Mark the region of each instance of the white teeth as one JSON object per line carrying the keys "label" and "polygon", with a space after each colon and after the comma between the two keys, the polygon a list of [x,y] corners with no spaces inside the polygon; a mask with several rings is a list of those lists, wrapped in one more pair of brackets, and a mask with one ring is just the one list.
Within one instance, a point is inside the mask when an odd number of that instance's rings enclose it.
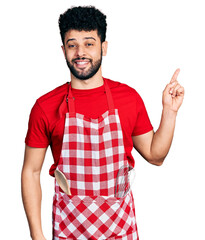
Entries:
{"label": "white teeth", "polygon": [[87,64],[87,62],[77,62],[78,65],[82,65]]}

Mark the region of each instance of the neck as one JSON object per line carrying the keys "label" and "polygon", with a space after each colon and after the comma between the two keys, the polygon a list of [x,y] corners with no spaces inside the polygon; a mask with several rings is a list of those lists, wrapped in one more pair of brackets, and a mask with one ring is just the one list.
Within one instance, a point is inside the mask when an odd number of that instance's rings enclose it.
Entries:
{"label": "neck", "polygon": [[71,73],[71,84],[72,88],[77,89],[91,89],[99,87],[103,85],[104,84],[102,75],[101,68],[99,70],[93,77],[86,80],[82,80],[75,78]]}

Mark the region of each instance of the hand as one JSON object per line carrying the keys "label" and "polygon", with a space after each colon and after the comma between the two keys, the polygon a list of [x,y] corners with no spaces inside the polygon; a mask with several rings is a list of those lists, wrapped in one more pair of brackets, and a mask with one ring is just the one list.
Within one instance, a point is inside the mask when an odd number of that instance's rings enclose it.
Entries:
{"label": "hand", "polygon": [[182,104],[184,96],[184,88],[178,83],[177,78],[179,74],[180,70],[181,69],[177,69],[173,75],[171,80],[169,84],[166,87],[163,92],[163,97],[162,101],[163,103],[163,107],[166,108],[175,112],[177,112],[180,107]]}
{"label": "hand", "polygon": [[31,239],[33,240],[46,240],[46,239],[43,235],[42,237],[37,237]]}

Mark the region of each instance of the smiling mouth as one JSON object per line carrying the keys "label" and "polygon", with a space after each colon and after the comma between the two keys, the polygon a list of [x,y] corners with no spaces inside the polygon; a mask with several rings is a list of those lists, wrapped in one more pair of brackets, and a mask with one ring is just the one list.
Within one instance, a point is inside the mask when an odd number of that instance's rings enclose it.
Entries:
{"label": "smiling mouth", "polygon": [[76,59],[74,60],[73,61],[73,62],[77,68],[83,69],[88,66],[88,64],[92,61],[88,59]]}

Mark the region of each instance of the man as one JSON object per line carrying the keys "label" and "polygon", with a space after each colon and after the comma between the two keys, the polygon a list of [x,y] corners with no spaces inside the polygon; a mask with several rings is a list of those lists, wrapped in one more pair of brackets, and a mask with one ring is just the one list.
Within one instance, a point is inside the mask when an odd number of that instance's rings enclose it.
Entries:
{"label": "man", "polygon": [[25,156],[22,174],[22,196],[29,224],[32,240],[45,240],[41,225],[41,197],[40,174],[47,148],[50,144],[55,163],[50,167],[50,175],[54,176],[55,172],[62,173],[68,183],[70,193],[65,193],[60,183],[55,180],[55,194],[53,204],[53,239],[138,239],[137,227],[135,218],[133,197],[131,191],[121,191],[119,195],[118,176],[123,166],[129,166],[130,171],[134,166],[134,160],[131,154],[133,146],[146,160],[152,164],[160,166],[163,162],[170,148],[174,131],[177,112],[183,102],[184,90],[177,81],[179,70],[178,68],[163,93],[163,108],[160,126],[156,132],[154,132],[142,100],[135,90],[125,84],[103,78],[101,66],[102,58],[107,52],[106,31],[106,16],[93,7],[73,7],[60,16],[59,21],[60,32],[63,44],[62,48],[71,76],[71,82],[63,85],[46,94],[37,100],[31,112],[26,140]]}

